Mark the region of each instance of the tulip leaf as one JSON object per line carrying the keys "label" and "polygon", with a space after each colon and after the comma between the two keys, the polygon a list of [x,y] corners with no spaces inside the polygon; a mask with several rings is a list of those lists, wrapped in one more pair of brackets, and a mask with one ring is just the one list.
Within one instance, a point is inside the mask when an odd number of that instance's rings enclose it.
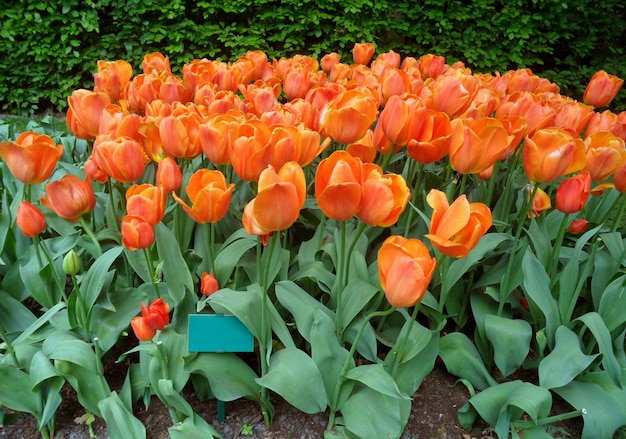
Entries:
{"label": "tulip leaf", "polygon": [[341,409],[345,426],[351,433],[361,438],[399,438],[409,418],[411,407],[411,399],[391,397],[366,386],[362,386],[352,394]]}
{"label": "tulip leaf", "polygon": [[612,438],[616,430],[626,424],[626,412],[623,405],[624,397],[624,392],[619,395],[614,395],[608,392],[601,385],[591,382],[583,382],[575,380],[563,387],[553,389],[557,394],[578,410],[584,410],[583,415],[584,424],[581,439]]}
{"label": "tulip leaf", "polygon": [[156,386],[157,394],[163,403],[168,407],[170,407],[183,414],[189,417],[193,416],[194,413],[192,407],[182,394],[180,389],[176,389],[172,380],[166,379],[159,379]]}
{"label": "tulip leaf", "polygon": [[116,392],[112,392],[109,396],[98,403],[99,408],[103,418],[106,423],[108,432],[111,437],[123,439],[146,438],[146,431],[145,427],[140,420],[136,418],[128,408],[124,404]]}
{"label": "tulip leaf", "polygon": [[43,428],[55,415],[56,411],[62,402],[61,389],[65,383],[65,379],[59,375],[49,359],[44,355],[42,351],[38,351],[33,357],[29,368],[31,387],[34,392],[41,394],[44,405],[43,411],[40,417],[38,417],[38,428]]}
{"label": "tulip leaf", "polygon": [[[61,296],[61,292],[54,278],[55,274],[58,275],[59,270],[48,264],[41,268],[37,258],[31,258],[26,264],[18,266],[21,279],[30,294],[39,304],[48,309],[51,308],[60,301]],[[60,263],[56,264],[60,266]]]}
{"label": "tulip leaf", "polygon": [[481,390],[497,384],[487,370],[477,350],[470,340],[465,334],[459,332],[455,332],[442,337],[439,344],[439,354],[443,360],[448,371],[454,375],[467,380],[476,388]]}
{"label": "tulip leaf", "polygon": [[143,251],[131,250],[124,248],[124,255],[127,261],[134,272],[144,283],[151,284],[153,277],[153,273],[148,268],[146,259]]}
{"label": "tulip leaf", "polygon": [[394,380],[384,368],[382,364],[369,364],[356,367],[349,370],[345,375],[346,378],[352,380],[357,381],[363,384],[381,394],[395,398],[408,399],[410,400],[410,397],[400,391]]}
{"label": "tulip leaf", "polygon": [[96,302],[103,288],[109,277],[109,269],[122,252],[124,248],[123,246],[117,246],[108,250],[96,259],[82,279],[80,283],[80,289],[79,300],[81,300],[85,309],[90,310]]}
{"label": "tulip leaf", "polygon": [[2,324],[5,331],[10,334],[13,333],[21,333],[37,320],[33,313],[19,301],[8,294],[2,292],[0,295],[0,321]]}
{"label": "tulip leaf", "polygon": [[238,239],[231,241],[223,246],[218,253],[214,260],[215,274],[219,286],[226,286],[234,270],[244,253],[245,253],[256,245],[256,240],[247,234]]}
{"label": "tulip leaf", "polygon": [[415,321],[411,321],[411,317],[408,318],[403,325],[396,342],[396,347],[400,340],[407,339],[409,343],[400,343],[401,351],[397,352],[395,362],[402,364],[409,361],[420,353],[429,343],[432,337],[432,332],[417,322]]}
{"label": "tulip leaf", "polygon": [[[42,411],[41,401],[36,391],[30,391],[31,387],[28,374],[11,366],[5,365],[0,365],[0,404],[13,410],[25,412],[36,415]],[[20,392],[15,390],[20,388]]]}
{"label": "tulip leaf", "polygon": [[306,413],[312,414],[324,411],[327,406],[327,396],[321,374],[316,364],[306,353],[296,348],[286,348],[276,352],[271,356],[269,370],[265,375],[257,379],[257,383],[275,392],[296,408]]}
{"label": "tulip leaf", "polygon": [[589,312],[576,319],[576,320],[584,323],[593,335],[598,345],[600,354],[602,355],[602,364],[607,373],[616,385],[620,386],[621,376],[621,368],[613,350],[611,335],[607,327],[600,314],[593,312]]}
{"label": "tulip leaf", "polygon": [[367,318],[364,316],[359,316],[353,320],[348,328],[344,332],[344,339],[351,344],[354,342],[360,328],[365,324],[365,328],[361,335],[361,337],[358,341],[357,348],[357,352],[369,361],[374,362],[378,362],[377,351],[377,344],[376,333],[371,323],[363,321]]}
{"label": "tulip leaf", "polygon": [[199,374],[205,377],[209,383],[212,392],[219,400],[226,401],[232,401],[242,397],[253,399],[257,399],[260,391],[260,387],[256,382],[257,375],[246,362],[233,353],[222,353],[202,352],[194,356],[191,360],[187,360],[185,364],[185,369],[190,373]]}
{"label": "tulip leaf", "polygon": [[182,255],[179,244],[171,230],[162,223],[159,223],[155,228],[156,241],[159,258],[163,263],[163,276],[168,285],[171,297],[176,304],[182,302],[186,294],[194,291],[194,286],[191,274],[187,265]]}
{"label": "tulip leaf", "polygon": [[221,435],[209,424],[197,415],[195,414],[191,417],[187,417],[182,423],[178,423],[167,430],[171,439],[207,439],[215,437],[221,438]]}
{"label": "tulip leaf", "polygon": [[494,361],[500,371],[504,377],[508,376],[519,368],[527,356],[530,350],[530,344],[532,337],[532,329],[529,323],[523,320],[506,318],[495,315],[487,315],[485,319],[485,327],[486,335],[493,346],[494,350]]}
{"label": "tulip leaf", "polygon": [[321,290],[327,293],[329,293],[335,281],[335,277],[334,273],[330,272],[323,262],[319,261],[315,261],[314,263],[306,265],[297,272],[290,276],[290,280],[297,281],[301,279],[309,278],[314,279]]}
{"label": "tulip leaf", "polygon": [[626,310],[626,273],[610,283],[602,293],[598,309],[598,313],[606,325],[608,330],[612,331],[616,329],[626,321],[626,313],[623,311]]}
{"label": "tulip leaf", "polygon": [[357,278],[352,280],[342,292],[339,298],[341,305],[337,308],[341,311],[341,315],[336,317],[340,319],[340,328],[342,330],[349,326],[352,321],[362,309],[366,307],[370,300],[375,296],[379,289],[368,282],[366,282]]}
{"label": "tulip leaf", "polygon": [[542,387],[549,389],[565,386],[585,370],[598,355],[585,355],[581,350],[580,341],[577,335],[565,326],[562,326],[557,329],[556,336],[556,344],[554,350],[542,360],[538,367],[539,381]]}

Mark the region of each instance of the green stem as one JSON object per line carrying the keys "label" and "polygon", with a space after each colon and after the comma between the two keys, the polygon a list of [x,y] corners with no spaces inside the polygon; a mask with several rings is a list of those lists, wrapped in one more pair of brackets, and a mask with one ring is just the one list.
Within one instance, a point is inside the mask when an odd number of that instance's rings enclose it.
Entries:
{"label": "green stem", "polygon": [[96,258],[102,255],[102,250],[100,244],[95,236],[91,230],[91,229],[85,220],[84,217],[79,217],[79,221],[83,229],[95,246],[96,254],[94,255]]}
{"label": "green stem", "polygon": [[109,201],[113,215],[113,217],[115,220],[113,225],[116,231],[119,232],[121,231],[121,228],[114,200],[113,191],[113,185],[110,178],[107,181],[108,191],[108,195]]}
{"label": "green stem", "polygon": [[591,246],[591,250],[584,267],[581,276],[580,276],[571,299],[570,303],[568,305],[567,314],[564,316],[562,316],[562,320],[563,324],[569,324],[572,316],[581,291],[586,282],[586,280],[593,264],[600,240],[600,238],[596,238]]}
{"label": "green stem", "polygon": [[339,246],[336,246],[337,258],[337,266],[334,290],[334,298],[336,302],[336,333],[341,344],[342,338],[341,318],[342,312],[342,293],[345,286],[344,279],[344,272],[346,269],[346,226],[347,221],[341,221],[340,239]]}
{"label": "green stem", "polygon": [[494,165],[491,177],[490,176],[489,180],[486,197],[485,198],[485,204],[491,208],[491,202],[495,188],[495,184],[497,179],[498,172],[501,165],[501,161],[499,159]]}
{"label": "green stem", "polygon": [[[415,194],[417,194],[420,186],[423,173],[424,169],[424,164],[420,162],[418,165],[417,175],[415,179],[412,193],[412,197],[415,197]],[[414,209],[409,206],[405,224],[404,238],[408,238],[409,236],[411,225],[413,219]],[[409,171],[409,177],[411,177],[412,171],[412,166],[410,166]],[[415,163],[415,160],[411,160],[411,164]]]}
{"label": "green stem", "polygon": [[20,365],[18,359],[11,342],[8,337],[5,329],[1,322],[0,323],[0,336],[4,342],[6,347],[6,349],[14,363],[17,368],[20,368]]}
{"label": "green stem", "polygon": [[147,248],[143,248],[143,251],[147,266],[153,288],[157,299],[161,297],[158,286],[155,280],[154,266],[153,264],[152,257],[150,252]]}
{"label": "green stem", "polygon": [[383,171],[384,172],[389,164],[394,154],[395,148],[395,144],[385,156],[384,154],[382,162],[380,166]]}
{"label": "green stem", "polygon": [[539,426],[562,421],[580,416],[586,414],[587,410],[583,408],[579,410],[561,414],[548,417],[540,419],[538,419],[537,424]]}
{"label": "green stem", "polygon": [[464,193],[465,187],[467,182],[468,174],[464,173],[461,176],[461,180],[458,193],[459,195],[459,196]]}
{"label": "green stem", "polygon": [[[419,311],[420,305],[419,301],[414,307],[411,317],[407,323],[407,330],[404,337],[397,339],[394,348],[392,352],[393,357],[393,363],[391,367],[390,375],[393,377],[394,376],[397,365],[400,364],[398,360],[400,354],[405,347],[408,339],[409,341],[411,332]],[[404,333],[402,330],[400,334]]]}
{"label": "green stem", "polygon": [[344,265],[345,263],[343,274],[343,284],[345,287],[348,283],[349,278],[350,266],[349,262],[352,254],[357,243],[361,235],[367,226],[367,224],[361,221],[359,221],[352,240],[348,249],[347,253],[344,258]]}
{"label": "green stem", "polygon": [[441,252],[437,258],[437,269],[439,273],[441,289],[439,298],[438,311],[443,314],[448,293],[448,289],[443,288],[445,278],[448,270],[449,264],[449,258]]}
{"label": "green stem", "polygon": [[565,213],[559,228],[558,234],[556,238],[554,247],[552,250],[551,262],[551,266],[548,273],[551,278],[551,284],[556,277],[558,266],[560,259],[560,252],[562,245],[567,226],[569,221],[570,214]]}
{"label": "green stem", "polygon": [[626,209],[626,194],[622,193],[620,196],[621,199],[621,203],[616,216],[615,216],[611,230],[612,233],[616,232],[618,227],[621,223],[621,219]]}
{"label": "green stem", "polygon": [[[50,266],[52,272],[58,287],[61,292],[63,298],[66,303],[69,301],[65,293],[65,282],[63,282],[56,269],[54,265],[54,262],[48,250],[40,236],[38,236],[35,238],[37,241],[37,246],[41,248],[47,261]],[[37,251],[38,255],[40,253]]]}
{"label": "green stem", "polygon": [[215,228],[213,223],[207,223],[209,241],[208,246],[209,257],[211,265],[211,274],[216,274],[214,259],[215,258],[214,254],[215,238]]}
{"label": "green stem", "polygon": [[97,373],[101,376],[104,376],[104,370],[101,359],[102,355],[102,354],[100,346],[100,341],[98,337],[94,337],[93,340],[94,347],[96,359],[96,369]]}

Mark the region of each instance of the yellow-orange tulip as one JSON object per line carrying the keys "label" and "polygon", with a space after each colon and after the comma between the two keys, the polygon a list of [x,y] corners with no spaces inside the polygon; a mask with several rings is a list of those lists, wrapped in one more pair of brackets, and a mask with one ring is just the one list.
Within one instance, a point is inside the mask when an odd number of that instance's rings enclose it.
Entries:
{"label": "yellow-orange tulip", "polygon": [[123,137],[114,138],[108,135],[99,135],[94,142],[92,157],[98,167],[110,177],[118,181],[127,183],[136,181],[143,175],[147,158],[141,144],[131,138]]}
{"label": "yellow-orange tulip", "polygon": [[[536,189],[534,198],[532,200],[530,208],[528,213],[528,217],[531,218],[537,217],[541,215],[541,213],[551,208],[551,202],[550,198],[545,191],[537,187]],[[530,198],[534,190],[532,184],[527,186],[528,197]]]}
{"label": "yellow-orange tulip", "polygon": [[119,101],[123,96],[123,92],[127,84],[129,83],[133,73],[131,64],[124,60],[110,61],[99,60],[97,63],[97,71],[94,75],[94,91],[106,93],[112,101]]}
{"label": "yellow-orange tulip", "polygon": [[396,223],[400,215],[406,207],[411,196],[410,191],[403,177],[395,174],[383,174],[382,169],[378,165],[371,163],[364,163],[362,169],[363,180],[362,185],[362,203],[361,208],[357,214],[358,218],[365,223],[374,227],[387,227]]}
{"label": "yellow-orange tulip", "polygon": [[407,151],[408,155],[420,163],[427,164],[433,163],[439,160],[449,153],[450,141],[452,134],[452,128],[448,114],[430,109],[428,109],[418,135],[407,143]]}
{"label": "yellow-orange tulip", "polygon": [[31,131],[27,131],[18,136],[15,142],[0,142],[0,156],[14,177],[26,184],[35,184],[43,182],[50,177],[56,165],[63,154],[64,150],[63,145],[57,145],[48,135],[40,134]]}
{"label": "yellow-orange tulip", "polygon": [[234,170],[240,178],[246,181],[257,181],[261,173],[270,163],[272,159],[272,152],[270,140],[272,132],[271,128],[266,124],[259,120],[251,120],[241,124],[228,143],[230,160]]}
{"label": "yellow-orange tulip", "polygon": [[315,180],[315,192],[317,204],[327,217],[340,221],[345,221],[358,213],[362,205],[362,163],[360,159],[352,156],[346,151],[339,150],[334,152],[327,158],[321,161],[317,168]]}
{"label": "yellow-orange tulip", "polygon": [[360,159],[364,163],[369,163],[374,162],[376,158],[377,150],[374,144],[374,133],[372,130],[368,130],[363,138],[351,144],[346,147],[346,151],[351,155]]}
{"label": "yellow-orange tulip", "polygon": [[110,104],[110,99],[108,94],[101,92],[95,92],[83,89],[79,89],[72,92],[68,99],[69,108],[66,114],[66,123],[75,136],[82,139],[90,140],[96,137],[99,133],[99,128],[101,116],[106,106]]}
{"label": "yellow-orange tulip", "polygon": [[234,187],[233,183],[227,185],[224,175],[220,171],[205,169],[201,169],[193,174],[186,187],[186,192],[192,204],[191,208],[180,198],[173,191],[172,194],[176,202],[180,204],[188,215],[198,223],[213,223],[217,222],[223,218],[227,212],[230,205],[231,198]]}
{"label": "yellow-orange tulip", "polygon": [[375,50],[375,46],[371,43],[355,43],[353,50],[353,61],[357,64],[367,65],[372,58]]}
{"label": "yellow-orange tulip", "polygon": [[28,201],[22,201],[18,207],[16,215],[16,224],[24,235],[29,238],[37,236],[46,229],[46,223],[44,215],[38,208]]}
{"label": "yellow-orange tulip", "polygon": [[452,129],[452,135],[450,140],[449,153],[450,162],[453,169],[462,174],[476,174],[488,168],[496,162],[508,148],[510,139],[508,134],[501,122],[494,118],[485,117],[478,119],[456,119],[451,123]]}
{"label": "yellow-orange tulip", "polygon": [[556,194],[556,208],[563,213],[575,213],[580,211],[585,205],[590,194],[591,182],[591,178],[589,172],[583,169],[581,172],[574,176],[563,180],[557,189]]}
{"label": "yellow-orange tulip", "polygon": [[67,174],[59,180],[51,182],[46,185],[46,195],[40,198],[41,203],[47,208],[54,212],[60,217],[72,222],[76,222],[81,216],[93,210],[96,204],[95,194],[89,177],[84,181],[73,175]]}
{"label": "yellow-orange tulip", "polygon": [[408,239],[401,236],[392,235],[386,239],[378,252],[378,269],[381,286],[389,303],[393,306],[399,308],[412,306],[418,303],[424,296],[436,267],[436,259],[431,257],[426,246],[419,240],[414,238]]}
{"label": "yellow-orange tulip", "polygon": [[150,247],[154,241],[155,235],[153,226],[143,218],[138,216],[126,215],[122,221],[121,228],[122,242],[124,246],[130,250],[144,249]]}
{"label": "yellow-orange tulip", "polygon": [[430,233],[425,235],[438,250],[445,255],[458,258],[465,257],[478,243],[482,237],[492,225],[492,217],[491,212],[485,204],[477,202],[469,203],[465,194],[461,195],[450,205],[444,193],[438,190],[432,189],[427,196],[427,202],[433,209],[430,226]]}
{"label": "yellow-orange tulip", "polygon": [[537,131],[530,136],[526,136],[525,144],[522,154],[524,171],[531,181],[537,183],[549,183],[564,175],[579,171],[584,168],[586,162],[585,147],[583,140],[577,137],[573,137],[569,132],[559,128],[544,128]]}
{"label": "yellow-orange tulip", "polygon": [[165,194],[162,188],[148,184],[143,184],[139,185],[133,185],[126,190],[126,208],[128,215],[140,217],[147,221],[152,227],[160,222],[164,214],[165,206]]}
{"label": "yellow-orange tulip", "polygon": [[306,199],[306,182],[303,170],[296,161],[286,162],[277,173],[271,165],[262,172],[259,178],[257,197],[249,202],[245,208],[242,221],[249,234],[264,235],[290,227],[297,219]]}
{"label": "yellow-orange tulip", "polygon": [[378,103],[372,96],[367,94],[362,91],[354,89],[343,93],[325,107],[322,113],[322,117],[324,130],[328,135],[338,142],[344,144],[350,144],[362,138],[374,122],[378,114]]}
{"label": "yellow-orange tulip", "polygon": [[416,95],[409,94],[405,94],[401,96],[391,96],[381,112],[377,124],[377,128],[380,126],[386,138],[394,144],[403,146],[408,144],[410,140],[417,139],[427,114],[427,109],[422,102]]}
{"label": "yellow-orange tulip", "polygon": [[595,107],[603,107],[609,104],[618,93],[624,82],[624,80],[614,75],[609,74],[605,71],[602,70],[597,72],[593,75],[584,92],[583,97],[584,102]]}
{"label": "yellow-orange tulip", "polygon": [[590,172],[592,181],[600,181],[609,178],[615,171],[626,159],[626,149],[625,142],[622,138],[618,137],[607,131],[602,131],[589,135],[584,141],[586,148],[586,164],[584,169]]}

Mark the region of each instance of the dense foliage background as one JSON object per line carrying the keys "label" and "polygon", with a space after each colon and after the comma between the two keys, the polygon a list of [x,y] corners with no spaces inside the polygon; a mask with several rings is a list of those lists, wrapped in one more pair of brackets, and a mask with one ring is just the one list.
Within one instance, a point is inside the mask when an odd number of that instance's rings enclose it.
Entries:
{"label": "dense foliage background", "polygon": [[[155,0],[57,0],[45,1],[18,0],[0,9],[0,111],[25,114],[66,108],[66,97],[76,88],[91,88],[97,60],[125,59],[137,68],[146,52],[159,51],[170,57],[172,66],[181,66],[192,59],[205,57],[230,61],[250,50],[263,49],[271,58],[299,54],[317,56],[336,51],[348,61],[354,42],[375,42],[378,53],[393,50],[404,56],[418,56],[429,53],[445,56],[449,63],[460,60],[473,70],[486,73],[528,67],[557,83],[563,93],[579,99],[593,72],[603,69],[622,78],[626,77],[626,4],[621,0],[594,1],[538,0],[426,0],[421,2],[380,0],[233,0],[229,1]],[[626,93],[622,91],[612,105],[622,109]]]}

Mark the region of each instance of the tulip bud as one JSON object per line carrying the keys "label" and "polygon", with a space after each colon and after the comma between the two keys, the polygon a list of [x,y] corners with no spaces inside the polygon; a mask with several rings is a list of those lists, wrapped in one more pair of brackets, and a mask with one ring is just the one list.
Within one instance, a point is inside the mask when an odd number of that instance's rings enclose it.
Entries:
{"label": "tulip bud", "polygon": [[16,218],[16,223],[24,235],[29,238],[35,237],[45,230],[46,226],[45,218],[42,212],[30,202],[22,201],[18,207]]}
{"label": "tulip bud", "polygon": [[80,259],[77,254],[74,250],[70,250],[65,256],[63,260],[62,267],[65,274],[71,275],[75,275],[79,272],[81,267],[81,263]]}
{"label": "tulip bud", "polygon": [[201,293],[206,296],[209,296],[216,292],[219,288],[218,282],[214,275],[204,272],[201,278]]}
{"label": "tulip bud", "polygon": [[578,219],[573,221],[569,225],[567,229],[567,231],[573,234],[579,234],[583,232],[584,232],[588,225],[588,221],[584,219]]}

